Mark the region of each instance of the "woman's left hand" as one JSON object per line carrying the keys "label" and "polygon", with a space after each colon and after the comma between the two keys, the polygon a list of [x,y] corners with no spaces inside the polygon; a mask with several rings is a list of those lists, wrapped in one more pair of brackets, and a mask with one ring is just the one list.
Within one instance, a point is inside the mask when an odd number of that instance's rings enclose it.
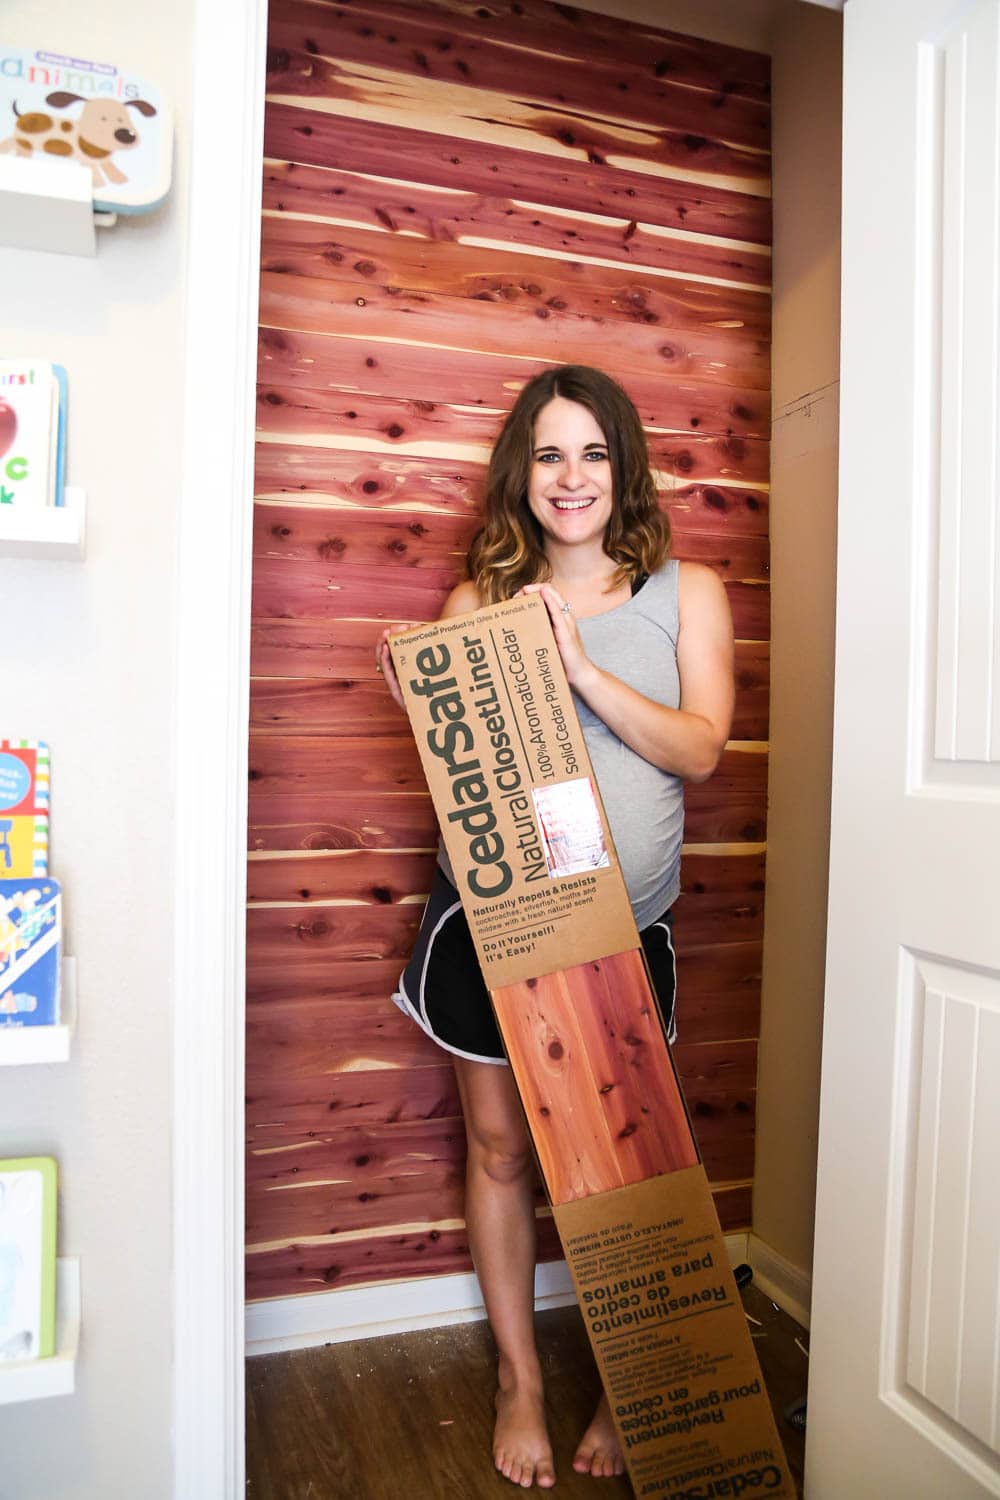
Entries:
{"label": "woman's left hand", "polygon": [[551,583],[527,584],[520,590],[521,594],[537,593],[541,595],[549,614],[564,670],[571,688],[579,690],[588,673],[593,672],[593,665],[584,648],[575,617],[569,604]]}

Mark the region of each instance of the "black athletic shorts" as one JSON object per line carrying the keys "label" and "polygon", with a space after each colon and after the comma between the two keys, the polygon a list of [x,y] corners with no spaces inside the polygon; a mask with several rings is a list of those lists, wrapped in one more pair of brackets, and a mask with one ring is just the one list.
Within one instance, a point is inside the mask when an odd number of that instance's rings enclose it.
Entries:
{"label": "black athletic shorts", "polygon": [[[502,1043],[458,892],[438,867],[413,953],[393,996],[394,1002],[443,1048],[467,1059],[505,1065]],[[676,1040],[674,1013],[676,967],[672,936],[670,911],[639,933],[653,981],[669,1042]]]}

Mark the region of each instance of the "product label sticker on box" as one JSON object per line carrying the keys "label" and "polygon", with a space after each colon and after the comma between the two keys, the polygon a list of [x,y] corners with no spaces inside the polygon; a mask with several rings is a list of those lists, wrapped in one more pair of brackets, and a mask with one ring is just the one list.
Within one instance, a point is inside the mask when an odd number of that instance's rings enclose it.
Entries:
{"label": "product label sticker on box", "polygon": [[544,603],[536,597],[521,597],[470,615],[452,618],[392,637],[391,650],[442,831],[486,981],[490,987],[514,983],[639,946],[638,933]]}

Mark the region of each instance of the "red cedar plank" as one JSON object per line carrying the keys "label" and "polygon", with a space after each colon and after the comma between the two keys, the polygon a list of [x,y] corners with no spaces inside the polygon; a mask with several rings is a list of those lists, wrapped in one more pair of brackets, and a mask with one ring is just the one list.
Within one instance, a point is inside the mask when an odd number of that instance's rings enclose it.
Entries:
{"label": "red cedar plank", "polygon": [[[354,796],[368,802],[368,794],[422,791],[424,786],[414,739],[403,724],[398,735],[325,737],[284,735],[250,736],[251,779],[257,794],[320,797],[351,786]],[[731,746],[724,751],[717,770],[707,783],[689,783],[686,789],[688,805],[699,805],[711,790],[713,800],[761,801],[767,790],[767,754]],[[688,831],[689,842],[707,842],[693,839]]]}
{"label": "red cedar plank", "polygon": [[399,731],[400,711],[388,694],[383,681],[376,677],[369,681],[331,678],[314,679],[251,679],[250,726],[257,733],[274,732],[300,734],[381,734]]}
{"label": "red cedar plank", "polygon": [[[254,518],[254,556],[293,562],[333,561],[359,565],[380,564],[462,569],[471,540],[480,524],[477,517],[430,514],[414,511],[257,503]],[[768,572],[769,538],[760,534],[748,537],[713,530],[689,530],[688,515],[681,511],[674,534],[675,557],[710,564],[728,581],[765,578]]]}
{"label": "red cedar plank", "polygon": [[255,506],[253,544],[255,557],[278,558],[289,561],[322,559],[366,564],[384,563],[453,569],[463,567],[470,543],[481,522],[475,515],[396,510],[259,503]]}
{"label": "red cedar plank", "polygon": [[[373,346],[363,341],[265,327],[259,328],[259,380],[264,383],[292,384],[301,389],[337,389],[352,395],[366,394],[396,398],[452,402],[507,410],[526,381],[549,366],[529,353],[515,359],[474,350],[435,348],[430,356],[423,346],[386,341]],[[651,378],[626,366],[618,374],[648,427],[767,440],[770,427],[769,394],[763,391],[730,389],[717,385],[679,380],[665,381],[659,373]]]}
{"label": "red cedar plank", "polygon": [[[344,790],[283,793],[277,796],[257,795],[251,790],[249,816],[249,846],[256,850],[367,848],[434,848],[437,841],[437,827],[428,794],[366,794],[363,799]],[[744,778],[715,799],[706,792],[695,797],[690,785],[685,825],[689,842],[755,842],[763,839],[766,821],[766,763],[755,785]]]}
{"label": "red cedar plank", "polygon": [[282,0],[269,16],[269,69],[281,72],[288,66],[279,52],[315,65],[315,58],[360,63],[437,82],[471,86],[513,96],[517,101],[539,101],[557,110],[703,134],[707,137],[766,151],[770,144],[770,111],[767,101],[749,99],[736,94],[697,92],[668,80],[661,82],[650,72],[596,49],[588,59],[562,57],[556,70],[548,47],[533,47],[520,40],[515,48],[494,35],[484,39],[457,37],[445,18],[431,13],[396,16],[373,27],[370,18],[297,0]]}
{"label": "red cedar plank", "polygon": [[261,272],[259,319],[263,325],[302,332],[329,333],[361,340],[403,340],[433,347],[469,348],[519,359],[530,348],[537,358],[557,363],[568,361],[639,371],[648,378],[689,381],[768,391],[770,383],[769,344],[758,337],[735,344],[723,330],[658,328],[587,316],[548,307],[536,308],[388,289],[370,284],[361,298],[351,284],[265,271]]}
{"label": "red cedar plank", "polygon": [[[691,842],[726,842],[734,840],[761,841],[765,837],[768,758],[766,754],[729,749],[725,752],[714,775],[705,783],[687,783],[685,789],[686,835]],[[691,832],[697,822],[699,831],[697,837]]]}
{"label": "red cedar plank", "polygon": [[[283,901],[292,903],[343,900],[379,906],[397,903],[402,897],[427,894],[435,863],[435,855],[359,851],[326,856],[294,857],[248,861],[248,899],[250,903]],[[762,930],[764,887],[764,853],[756,851],[744,854],[684,853],[681,864],[682,893],[674,907],[675,928],[689,947],[711,944],[717,923],[724,920],[737,925],[741,942],[760,938]]]}
{"label": "red cedar plank", "polygon": [[[404,565],[364,566],[328,561],[324,563],[288,562],[260,557],[254,570],[253,611],[255,618],[367,618],[387,624],[417,623],[438,618],[448,594],[463,575],[463,569],[414,568]],[[770,609],[768,585],[742,581],[726,583],[736,637],[745,640],[769,639]]]}
{"label": "red cedar plank", "polygon": [[[456,1167],[463,1169],[466,1155],[466,1134],[462,1116],[442,1119],[334,1128],[309,1136],[297,1131],[278,1141],[273,1133],[259,1142],[251,1131],[246,1154],[246,1182],[259,1190],[289,1186],[297,1190],[307,1185],[354,1179],[361,1189],[380,1189],[383,1183],[411,1177],[440,1183],[451,1179]],[[702,1147],[732,1138],[754,1137],[755,1090],[731,1091],[707,1088],[688,1101],[690,1115]],[[536,1179],[536,1196],[542,1200],[541,1179]]]}
{"label": "red cedar plank", "polygon": [[[421,1175],[434,1166],[448,1172],[465,1157],[465,1128],[461,1116],[446,1119],[404,1122],[393,1125],[350,1126],[329,1130],[321,1137],[297,1137],[274,1149],[275,1142],[249,1143],[246,1157],[247,1181],[260,1187],[302,1184],[354,1176],[362,1185],[372,1185],[404,1175]],[[727,1107],[728,1095],[719,1095],[714,1114],[719,1116]]]}
{"label": "red cedar plank", "polygon": [[[680,287],[695,288],[694,274],[711,277],[704,291],[746,309],[753,327],[769,309],[768,275],[756,258],[750,263],[751,275],[732,275],[732,261],[689,259],[691,239],[654,232],[665,221],[676,230],[769,247],[770,203],[766,199],[719,191],[700,183],[661,179],[650,190],[648,178],[627,186],[618,180],[640,176],[617,171],[605,180],[603,197],[563,190],[573,210],[602,217],[602,221],[585,220],[586,247],[569,236],[565,209],[505,196],[495,176],[485,191],[450,191],[419,180],[404,183],[355,171],[271,159],[264,164],[263,207],[267,213],[351,222],[325,229],[342,240],[370,230],[419,236],[434,245],[433,251],[415,239],[405,255],[435,255],[463,240],[486,240],[502,246],[512,261],[507,273],[522,269],[528,256],[551,276],[559,274],[594,285],[620,285],[623,277],[641,276],[670,296]],[[577,255],[597,252],[616,267],[580,262]],[[383,242],[379,255],[390,254]],[[527,188],[533,200],[538,187]]]}
{"label": "red cedar plank", "polygon": [[[422,1231],[388,1232],[323,1244],[292,1245],[278,1250],[259,1251],[248,1245],[246,1264],[246,1292],[248,1300],[329,1290],[367,1283],[470,1271],[472,1266],[465,1229],[428,1230]],[[560,1259],[562,1251],[552,1219],[546,1215],[538,1220],[539,1260]]]}
{"label": "red cedar plank", "polygon": [[735,657],[736,700],[731,735],[733,739],[762,741],[769,738],[769,675],[770,669],[769,648],[766,643],[737,642]]}
{"label": "red cedar plank", "polygon": [[420,905],[370,908],[359,906],[321,906],[302,909],[286,908],[251,908],[247,914],[247,941],[248,963],[279,970],[286,965],[290,980],[297,969],[323,965],[325,955],[338,959],[389,958],[405,959],[411,950],[421,914]]}
{"label": "red cedar plank", "polygon": [[[321,965],[311,964],[301,976],[297,985],[293,986],[285,972],[265,975],[252,971],[247,974],[246,998],[248,1004],[264,1004],[284,1000],[321,999],[329,1003],[348,996],[354,1002],[371,997],[380,1003],[393,991],[401,969],[401,962],[397,958],[382,959],[324,960]],[[258,861],[250,860],[251,871]]]}
{"label": "red cedar plank", "polygon": [[275,1250],[260,1251],[248,1243],[246,1258],[246,1295],[247,1301],[336,1289],[372,1282],[462,1272],[472,1269],[465,1230],[431,1230],[377,1233],[365,1237],[326,1244],[295,1244]]}
{"label": "red cedar plank", "polygon": [[[400,727],[400,712],[371,663],[372,643],[370,637],[364,643],[368,659],[360,664],[364,675],[358,678],[328,676],[317,678],[288,676],[251,679],[250,726],[257,733],[325,734],[396,733]],[[759,740],[767,738],[768,721],[767,708],[768,659],[753,642],[737,644],[736,681],[736,702],[731,737],[740,740]],[[317,664],[306,652],[301,670],[313,670]],[[281,670],[295,672],[294,658],[281,663]]]}
{"label": "red cedar plank", "polygon": [[675,934],[679,948],[708,945],[720,942],[754,941],[763,935],[764,879],[764,854],[734,855],[684,853],[681,865],[682,892],[674,908]]}
{"label": "red cedar plank", "polygon": [[341,120],[348,131],[359,117],[367,122],[389,112],[398,128],[415,119],[425,128],[419,134],[436,136],[454,151],[457,138],[466,151],[472,143],[502,157],[507,149],[545,154],[561,161],[612,164],[637,173],[668,177],[691,172],[717,186],[768,196],[770,189],[770,151],[675,128],[623,124],[595,108],[579,113],[527,99],[511,99],[488,89],[442,84],[428,78],[416,79],[403,73],[318,58],[304,52],[285,51],[269,59],[278,65],[266,77],[268,102],[297,105]]}
{"label": "red cedar plank", "polygon": [[276,796],[258,795],[251,786],[248,837],[249,847],[256,850],[313,850],[359,848],[399,848],[430,849],[437,846],[437,825],[428,793],[365,796],[362,802],[356,794],[342,791]]}
{"label": "red cedar plank", "polygon": [[[685,1005],[692,1008],[695,1003],[708,1009],[725,995],[759,995],[761,976],[762,944],[759,938],[721,943],[711,943],[696,947],[677,943],[678,995]],[[730,1036],[749,1034],[731,1031]]]}
{"label": "red cedar plank", "polygon": [[640,953],[635,951],[493,991],[493,1000],[551,1201],[559,1204],[694,1164],[696,1156]]}
{"label": "red cedar plank", "polygon": [[740,1179],[752,1178],[755,1164],[755,1135],[735,1135],[719,1140],[711,1140],[703,1143],[699,1140],[697,1125],[695,1125],[694,1134],[699,1146],[700,1157],[710,1183],[729,1182]]}
{"label": "red cedar plank", "polygon": [[[427,1049],[422,1030],[384,997],[395,980],[391,980],[383,995],[364,998],[329,994],[322,985],[321,964],[301,964],[304,976],[287,998],[280,993],[281,979],[273,978],[274,992],[265,1000],[248,1003],[247,1046],[247,1075],[251,1089],[264,1080],[272,1100],[281,1097],[281,1090],[293,1097],[301,1080],[324,1076],[331,1077],[355,1065],[362,1054],[372,1070],[386,1075],[374,1089],[395,1090],[394,1070],[432,1064],[435,1055]],[[725,1018],[730,1028],[741,1019],[735,1005],[727,1006],[714,996],[710,1005],[710,1024],[700,1025],[680,1008],[679,1029],[684,1045],[733,1041],[734,1032],[720,1022]],[[574,1045],[579,1058],[580,1036],[569,1040],[561,1030],[557,1036],[564,1050],[554,1062],[544,1062],[556,1096],[540,1100],[552,1108],[552,1129],[559,1118],[560,1099],[568,1099],[573,1080],[561,1077],[564,1069],[571,1063]],[[546,1016],[553,1039],[559,1029],[548,992],[553,980],[539,981],[543,994],[498,997],[497,1003],[515,1005],[539,1025]],[[724,974],[727,946],[702,952],[701,961],[710,980],[714,972]],[[736,997],[745,1007],[744,1019],[753,1022],[757,1015],[748,1007],[749,995]],[[685,1090],[690,1105],[705,1091],[698,1084]],[[626,1076],[642,1082],[630,1052]],[[635,1108],[646,1102],[646,1095],[627,1091]],[[281,1058],[281,1077],[268,1081],[277,1057]],[[625,1022],[621,1035],[631,1034],[631,1023]],[[616,1105],[622,1096],[621,1088],[609,1104]],[[735,1035],[746,1041],[748,1035],[737,1028]],[[617,1066],[609,1051],[608,1069]],[[316,997],[309,993],[309,984],[316,984]],[[509,1041],[514,1056],[517,1045]],[[621,1128],[631,1122],[623,1117]]]}
{"label": "red cedar plank", "polygon": [[390,115],[389,123],[408,134],[411,119],[427,127],[419,133],[435,137],[453,151],[458,137],[465,152],[474,144],[502,160],[508,150],[535,152],[562,162],[590,162],[663,177],[694,172],[714,185],[769,196],[771,159],[768,153],[676,130],[624,126],[598,114],[578,115],[525,101],[509,101],[487,90],[465,89],[415,82],[398,73],[382,76],[357,66],[318,62],[306,54],[288,58],[288,68],[267,78],[267,97],[270,104],[301,105],[304,113],[322,114],[351,127],[355,120]]}
{"label": "red cedar plank", "polygon": [[[300,1075],[290,1089],[272,1069],[247,1081],[247,1122],[257,1144],[287,1139],[290,1131],[324,1133],[333,1125],[364,1124],[453,1117],[460,1109],[453,1068],[449,1062],[441,1063],[442,1050],[427,1039],[426,1065],[407,1069],[374,1069],[338,1074]],[[697,1097],[698,1091],[747,1091],[756,1087],[756,1040],[718,1041],[700,1043],[678,1042],[673,1051],[686,1097]]]}
{"label": "red cedar plank", "polygon": [[427,1065],[408,1069],[366,1070],[350,1073],[317,1075],[298,1079],[291,1097],[274,1071],[247,1082],[247,1123],[257,1144],[286,1139],[288,1131],[325,1131],[333,1125],[391,1123],[456,1116],[460,1108],[454,1070],[450,1062],[442,1063],[442,1049],[427,1041]]}
{"label": "red cedar plank", "polygon": [[[537,211],[509,216],[519,222],[508,229],[528,245],[574,256],[580,254],[761,287],[771,284],[769,237],[762,233],[769,221],[769,200],[762,194],[759,209],[747,209],[747,193],[726,191],[726,183],[712,183],[709,163],[698,160],[699,148],[678,151],[676,164],[697,173],[695,180],[594,163],[472,140],[455,141],[454,137],[270,102],[265,116],[264,155],[271,161],[359,173],[440,188],[494,200],[501,184],[508,198]],[[689,204],[704,197],[719,214],[719,226],[732,244],[685,237]],[[612,221],[605,224],[584,220],[577,231],[570,230],[564,213],[598,214]],[[765,165],[761,186],[766,188],[766,156],[747,160]],[[293,203],[268,192],[268,204]],[[563,215],[545,214],[546,207],[564,210]],[[398,202],[398,186],[385,201]],[[521,236],[521,226],[537,232]],[[488,223],[495,209],[484,209]]]}
{"label": "red cedar plank", "polygon": [[409,455],[298,445],[293,442],[257,442],[255,486],[259,493],[318,493],[365,507],[427,508],[446,514],[457,514],[476,522],[485,466],[466,459],[416,457]]}
{"label": "red cedar plank", "polygon": [[284,1081],[290,1085],[294,1077],[346,1071],[360,1055],[394,1067],[412,1067],[427,1055],[422,1030],[387,998],[344,999],[323,999],[275,999],[247,1006],[247,1076],[252,1079],[259,1072],[267,1072],[275,1057],[281,1057]]}
{"label": "red cedar plank", "polygon": [[[390,1280],[468,1271],[473,1268],[464,1229],[395,1233],[359,1237],[326,1245],[292,1245],[278,1250],[258,1251],[249,1246],[246,1263],[246,1292],[248,1300],[300,1294]],[[737,1183],[714,1188],[713,1197],[723,1231],[731,1232],[751,1227],[751,1184]],[[538,1257],[541,1262],[561,1259],[562,1251],[552,1218],[547,1215],[538,1217]]]}
{"label": "red cedar plank", "polygon": [[[486,465],[467,459],[436,459],[352,449],[305,447],[292,443],[258,443],[256,450],[256,490],[260,493],[316,492],[364,505],[398,505],[478,513]],[[693,434],[649,434],[649,457],[654,468],[677,479],[680,487],[698,480],[724,480],[739,484],[753,484],[768,480],[768,444],[753,438],[723,438]],[[726,490],[719,490],[708,506],[721,511],[718,494],[726,498]],[[669,502],[670,488],[663,491]]]}
{"label": "red cedar plank", "polygon": [[[259,441],[256,448],[256,487],[260,493],[317,493],[364,508],[426,508],[478,518],[487,464],[467,458],[418,456],[374,450],[312,446],[295,441],[294,434],[286,441]],[[652,467],[675,480],[677,487],[663,490],[662,497],[667,506],[680,506],[693,494],[690,481],[705,478],[722,490],[721,496],[706,492],[703,501],[704,518],[714,530],[728,510],[743,503],[751,515],[765,508],[756,492],[739,490],[734,496],[726,486],[768,479],[768,446],[756,440],[696,435],[666,435],[650,434],[649,451]],[[317,426],[312,435],[334,437],[335,430]],[[743,525],[737,528],[757,533],[765,528]]]}
{"label": "red cedar plank", "polygon": [[723,1189],[717,1188],[712,1192],[721,1227],[724,1232],[733,1232],[743,1229],[749,1229],[752,1224],[752,1184],[748,1182]]}
{"label": "red cedar plank", "polygon": [[[474,444],[481,447],[484,459],[501,427],[502,414],[433,401],[369,395],[264,380],[259,387],[255,405],[259,436],[292,444],[304,438],[325,438],[331,446],[339,446],[339,440],[405,444]],[[768,404],[760,399],[760,392],[735,392],[720,386],[668,386],[665,406],[663,386],[658,393],[664,415],[673,428],[708,434],[768,438]]]}
{"label": "red cedar plank", "polygon": [[708,91],[714,96],[735,95],[765,102],[770,100],[770,57],[766,54],[698,38],[547,0],[347,0],[351,14],[378,17],[384,21],[422,18],[429,25],[440,19],[452,35],[529,47],[557,58],[592,59],[597,51],[658,79],[664,78]]}
{"label": "red cedar plank", "polygon": [[[464,254],[477,253],[496,265],[503,255],[508,276],[522,274],[522,256],[548,267],[546,278],[561,275],[572,279],[636,280],[659,289],[668,301],[678,296],[678,288],[703,286],[705,300],[714,295],[725,306],[733,300],[750,314],[748,329],[766,337],[770,297],[771,264],[762,252],[744,248],[741,222],[719,226],[738,240],[735,247],[726,240],[690,239],[678,234],[665,234],[636,216],[640,211],[631,201],[616,210],[613,217],[592,218],[599,210],[592,196],[575,206],[581,216],[574,221],[567,212],[538,203],[469,192],[446,194],[437,189],[438,202],[427,203],[429,191],[418,183],[404,185],[291,161],[266,164],[262,204],[271,213],[378,224],[385,230],[422,233],[433,249],[414,238],[405,256],[436,255],[451,244],[466,242]],[[334,244],[333,256],[342,255],[341,242],[365,231],[334,224],[315,226]],[[672,184],[663,179],[668,197],[690,192],[691,184]],[[474,244],[477,239],[495,242],[490,249]],[[579,257],[611,262],[605,268]],[[383,239],[379,256],[391,254]],[[365,268],[371,256],[361,256],[360,265]]]}
{"label": "red cedar plank", "polygon": [[697,1086],[706,1084],[731,1090],[755,1089],[757,1069],[757,1042],[754,1038],[702,1043],[689,1043],[680,1041],[673,1047],[673,1057],[686,1095]]}
{"label": "red cedar plank", "polygon": [[330,562],[289,564],[261,557],[255,565],[252,606],[255,617],[367,618],[389,623],[417,623],[439,617],[448,594],[462,576],[462,569],[412,568],[405,565],[359,566]]}
{"label": "red cedar plank", "polygon": [[432,1171],[417,1177],[405,1176],[384,1183],[381,1189],[373,1189],[350,1180],[321,1187],[292,1188],[268,1192],[258,1187],[248,1189],[246,1196],[245,1225],[248,1244],[262,1243],[294,1236],[307,1236],[387,1229],[402,1223],[431,1223],[462,1218],[465,1194],[463,1173],[459,1164],[446,1174]]}
{"label": "red cedar plank", "polygon": [[396,735],[323,738],[312,736],[250,736],[251,777],[256,789],[272,795],[305,791],[316,795],[328,787],[331,791],[347,787],[359,798],[367,789],[376,792],[410,792],[424,788],[415,741],[405,725]]}
{"label": "red cedar plank", "polygon": [[[365,619],[289,621],[261,618],[252,623],[252,672],[259,677],[318,679],[323,676],[354,680],[377,677],[374,666],[374,646],[381,626]],[[739,687],[755,691],[766,690],[769,668],[769,647],[767,642],[737,641],[736,666]],[[763,739],[763,734],[733,734],[734,739]],[[394,722],[402,726],[403,720],[400,716]]]}
{"label": "red cedar plank", "polygon": [[[400,1224],[433,1223],[463,1218],[465,1197],[464,1152],[451,1163],[416,1173],[404,1173],[373,1185],[363,1178],[348,1176],[337,1182],[270,1189],[258,1184],[249,1184],[246,1192],[245,1225],[248,1244],[265,1243],[294,1236],[303,1237],[389,1229]],[[726,1182],[753,1174],[754,1140],[752,1132],[736,1134],[729,1139],[708,1139],[701,1148],[701,1157],[710,1181]]]}
{"label": "red cedar plank", "polygon": [[324,857],[287,857],[263,860],[253,859],[248,862],[248,901],[350,900],[378,906],[396,903],[404,896],[427,893],[435,864],[433,853],[412,854],[358,851]]}
{"label": "red cedar plank", "polygon": [[[408,1034],[403,1014],[386,1009],[386,997],[393,992],[405,959],[401,958],[317,962],[310,955],[292,964],[286,961],[251,970],[247,986],[247,1004],[264,1006],[321,1002],[330,1009],[330,1024],[336,1031],[342,1056],[350,1041],[349,1026],[367,1027],[372,1017],[378,1017],[378,1030],[371,1028],[371,1040],[378,1039],[378,1061],[415,1065],[433,1059],[433,1053]],[[730,941],[733,931],[720,928],[718,942],[698,949],[679,951],[677,1016],[680,1041],[689,1044],[753,1038],[760,1032],[761,943]],[[248,1063],[256,1077],[271,1067],[271,1058],[266,1051],[252,1055]]]}

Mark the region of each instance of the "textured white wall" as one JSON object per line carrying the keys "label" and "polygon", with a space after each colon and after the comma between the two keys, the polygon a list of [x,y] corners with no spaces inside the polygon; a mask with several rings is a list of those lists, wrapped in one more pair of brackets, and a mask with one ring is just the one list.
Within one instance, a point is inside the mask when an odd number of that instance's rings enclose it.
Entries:
{"label": "textured white wall", "polygon": [[86,563],[0,561],[0,731],[48,739],[53,761],[52,870],[66,885],[68,950],[79,958],[80,1021],[71,1062],[60,1066],[4,1069],[0,1081],[0,1154],[51,1153],[61,1165],[59,1251],[82,1258],[83,1334],[75,1395],[0,1409],[0,1500],[157,1500],[170,1494],[171,1213],[169,1097],[171,906],[173,884],[171,698],[175,549],[183,363],[186,108],[192,33],[190,0],[159,8],[109,0],[88,8],[63,0],[7,0],[2,23],[4,42],[121,63],[159,84],[175,101],[179,118],[177,175],[171,201],[156,214],[101,234],[96,260],[0,250],[0,353],[62,361],[70,378],[69,479],[89,491]]}

